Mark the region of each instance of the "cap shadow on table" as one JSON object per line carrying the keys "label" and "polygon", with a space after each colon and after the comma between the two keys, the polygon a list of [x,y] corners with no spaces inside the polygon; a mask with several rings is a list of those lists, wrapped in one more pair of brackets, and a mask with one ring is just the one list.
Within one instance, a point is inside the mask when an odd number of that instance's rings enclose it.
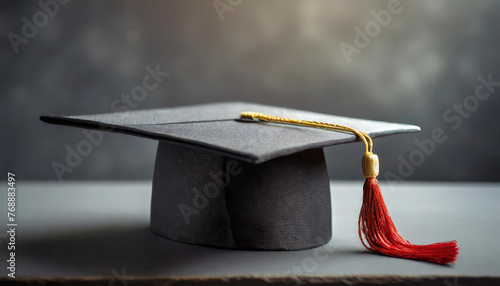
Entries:
{"label": "cap shadow on table", "polygon": [[[21,237],[19,243],[18,258],[24,262],[19,264],[19,274],[29,273],[29,276],[111,276],[113,270],[121,273],[123,267],[127,275],[215,275],[219,274],[230,275],[232,270],[245,268],[249,271],[260,271],[276,275],[287,274],[287,266],[279,273],[273,273],[272,269],[264,270],[270,265],[278,261],[302,262],[306,258],[315,256],[324,257],[328,259],[325,263],[332,264],[338,259],[376,255],[359,248],[337,248],[328,244],[324,246],[307,250],[293,251],[262,251],[232,250],[200,246],[177,242],[162,238],[153,234],[147,225],[138,225],[127,227],[106,226],[64,233],[55,233],[43,236],[33,237]],[[255,265],[255,261],[262,261],[262,266]],[[289,273],[293,274],[292,264]]]}

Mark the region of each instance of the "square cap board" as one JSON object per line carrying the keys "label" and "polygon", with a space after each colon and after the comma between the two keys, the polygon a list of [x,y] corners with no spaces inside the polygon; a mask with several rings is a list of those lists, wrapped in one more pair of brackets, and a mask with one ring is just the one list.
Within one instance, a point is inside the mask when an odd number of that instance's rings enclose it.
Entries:
{"label": "square cap board", "polygon": [[240,119],[240,112],[252,111],[282,117],[331,123],[350,127],[365,132],[373,138],[401,133],[417,132],[421,129],[417,126],[351,118],[250,103],[227,102],[181,107],[74,116],[42,116],[41,120],[48,123],[114,132],[146,137],[159,140],[154,173],[151,212],[151,228],[154,233],[176,241],[227,248],[274,250],[290,250],[311,248],[327,242],[331,236],[331,214],[329,180],[322,147],[357,141],[356,135],[323,129]]}

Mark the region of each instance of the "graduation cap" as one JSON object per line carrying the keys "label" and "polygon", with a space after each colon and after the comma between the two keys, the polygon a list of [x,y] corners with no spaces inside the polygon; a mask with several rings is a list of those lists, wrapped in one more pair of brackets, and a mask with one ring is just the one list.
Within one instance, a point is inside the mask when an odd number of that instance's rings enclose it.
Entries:
{"label": "graduation cap", "polygon": [[378,158],[373,152],[372,138],[401,133],[417,132],[421,129],[416,126],[343,117],[249,103],[229,102],[171,108],[120,112],[104,114],[73,116],[42,116],[41,120],[50,123],[129,134],[159,140],[154,172],[151,211],[151,229],[156,234],[175,241],[233,249],[272,250],[294,250],[312,248],[328,242],[331,237],[331,216],[330,187],[323,147],[362,140],[365,145],[365,153],[362,159],[362,170],[366,179],[363,189],[363,200],[359,221],[359,236],[365,248],[390,256],[424,260],[440,263],[448,263],[456,260],[458,249],[455,241],[423,245],[414,245],[403,239],[394,226],[383,200],[376,176],[378,175]]}

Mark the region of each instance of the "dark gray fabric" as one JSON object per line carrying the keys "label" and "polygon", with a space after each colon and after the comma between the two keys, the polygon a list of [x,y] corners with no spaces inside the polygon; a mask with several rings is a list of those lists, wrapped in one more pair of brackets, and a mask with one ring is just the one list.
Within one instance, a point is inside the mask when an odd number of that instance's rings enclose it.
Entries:
{"label": "dark gray fabric", "polygon": [[[223,186],[215,185],[212,176],[216,175],[223,170],[224,158],[211,152],[202,151],[196,148],[183,147],[160,140],[158,147],[153,182],[153,190],[151,202],[151,228],[153,232],[172,240],[196,244],[216,246],[234,247],[235,243],[232,237],[229,218],[226,205]],[[214,187],[219,194],[211,198],[207,198],[203,195],[205,186]],[[187,212],[191,210],[197,213],[186,213],[187,223],[180,210]]]}
{"label": "dark gray fabric", "polygon": [[331,237],[331,204],[328,174],[322,148],[312,149],[268,161],[258,165],[241,162],[242,172],[232,180],[226,190],[226,195],[233,232],[238,247],[246,249],[256,249],[291,250],[311,248],[327,243]]}
{"label": "dark gray fabric", "polygon": [[[356,141],[356,137],[351,134],[321,129],[281,124],[239,120],[239,114],[247,110],[277,116],[334,123],[351,127],[365,132],[373,137],[419,131],[416,126],[349,118],[247,103],[216,103],[196,106],[94,115],[55,117],[41,116],[42,121],[50,123],[97,129],[148,137],[160,140],[155,167],[151,208],[151,228],[154,233],[176,241],[229,248],[276,250],[291,250],[311,248],[325,243],[331,238],[331,205],[327,170],[322,147]],[[232,163],[240,172],[236,174],[231,173]]]}
{"label": "dark gray fabric", "polygon": [[321,245],[328,242],[331,236],[331,206],[329,182],[324,155],[322,149],[313,149],[282,157],[257,165],[221,156],[194,148],[180,146],[164,141],[160,141],[156,160],[151,208],[151,228],[154,233],[176,241],[227,248],[271,250],[290,250],[305,249]]}
{"label": "dark gray fabric", "polygon": [[421,130],[417,126],[350,118],[255,104],[234,102],[236,103],[219,103],[173,108],[122,112],[106,114],[74,116],[41,116],[42,120],[49,123],[96,129],[104,129],[111,132],[124,133],[158,139],[168,140],[184,145],[195,146],[216,152],[222,155],[247,161],[253,163],[260,163],[275,158],[309,149],[356,141],[356,137],[351,134],[312,128],[271,123],[238,121],[239,114],[244,111],[254,111],[277,116],[308,120],[321,121],[344,125],[366,132],[373,138],[400,133],[415,132]]}

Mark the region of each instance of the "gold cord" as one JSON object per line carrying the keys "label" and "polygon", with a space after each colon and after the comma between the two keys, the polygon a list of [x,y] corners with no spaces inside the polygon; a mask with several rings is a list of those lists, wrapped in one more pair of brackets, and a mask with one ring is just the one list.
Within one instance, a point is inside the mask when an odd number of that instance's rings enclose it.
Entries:
{"label": "gold cord", "polygon": [[259,120],[269,122],[295,125],[325,129],[344,132],[349,132],[353,133],[363,141],[365,145],[365,153],[362,159],[362,167],[363,175],[367,178],[375,178],[379,173],[379,165],[378,156],[372,153],[373,147],[373,143],[371,137],[367,134],[363,132],[346,126],[329,123],[305,120],[293,119],[274,116],[253,112],[242,112],[239,117],[243,119]]}
{"label": "gold cord", "polygon": [[270,122],[288,124],[304,126],[318,128],[327,129],[337,131],[349,132],[353,133],[359,137],[363,141],[365,145],[365,153],[371,153],[373,149],[373,144],[372,140],[369,135],[363,132],[346,126],[329,123],[313,121],[305,120],[294,119],[272,116],[260,113],[252,112],[242,112],[240,115],[241,118]]}

